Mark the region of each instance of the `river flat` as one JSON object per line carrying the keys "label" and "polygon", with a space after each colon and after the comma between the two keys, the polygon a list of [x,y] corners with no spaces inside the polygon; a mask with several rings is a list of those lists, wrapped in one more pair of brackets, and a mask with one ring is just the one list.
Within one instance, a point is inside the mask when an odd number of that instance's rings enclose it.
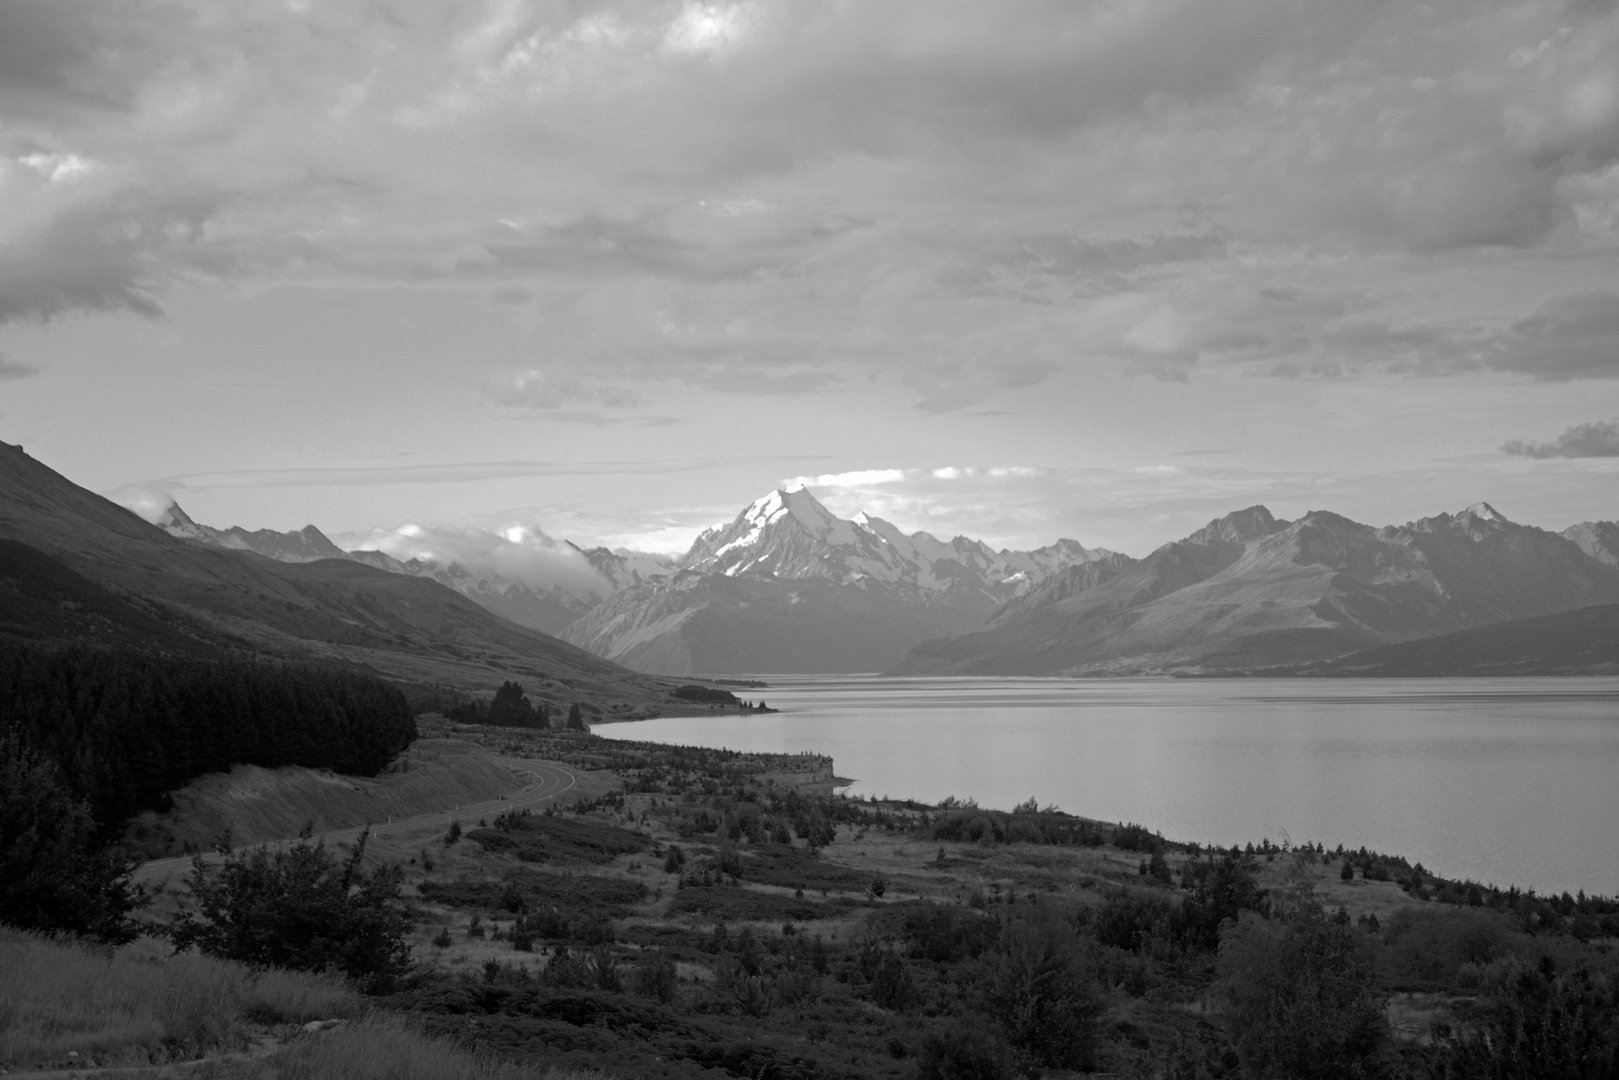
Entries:
{"label": "river flat", "polygon": [[824,753],[833,757],[839,774],[855,780],[848,792],[938,802],[951,795],[1003,810],[1029,798],[1095,819],[1138,822],[1173,839],[1207,843],[1316,842],[1403,855],[1447,876],[1548,891],[1619,894],[1619,678],[1330,680],[1212,679],[899,679],[844,676],[763,676],[767,689],[738,688],[739,697],[764,701],[779,713],[672,718],[595,727],[601,736],[752,751]]}

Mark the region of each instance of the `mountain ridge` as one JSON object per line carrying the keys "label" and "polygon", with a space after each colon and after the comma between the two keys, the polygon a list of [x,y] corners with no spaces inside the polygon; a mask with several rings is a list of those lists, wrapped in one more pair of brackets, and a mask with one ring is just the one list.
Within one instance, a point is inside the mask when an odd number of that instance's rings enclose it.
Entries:
{"label": "mountain ridge", "polygon": [[1441,514],[1399,526],[1371,527],[1328,511],[1312,511],[1292,523],[1274,518],[1263,506],[1237,511],[1160,548],[1120,574],[1077,588],[1057,577],[1001,610],[980,632],[921,644],[888,674],[1113,674],[1258,667],[1317,659],[1497,622],[1619,600],[1619,569],[1591,557],[1566,536],[1514,523],[1482,502],[1455,514]]}
{"label": "mountain ridge", "polygon": [[81,488],[15,446],[0,442],[0,536],[39,552],[99,586],[159,607],[205,629],[216,644],[293,658],[356,665],[397,680],[486,689],[514,676],[526,679],[535,698],[603,700],[622,713],[644,713],[667,698],[668,685],[623,668],[565,642],[504,620],[435,581],[389,573],[346,559],[287,562],[169,534],[121,506]]}
{"label": "mountain ridge", "polygon": [[672,575],[615,593],[565,630],[564,638],[637,669],[669,674],[694,673],[873,671],[899,660],[910,645],[932,636],[968,631],[1034,582],[1077,562],[1116,562],[1126,557],[1064,540],[1032,552],[999,551],[963,536],[944,542],[924,531],[906,534],[888,522],[863,512],[850,519],[837,518],[804,487],[779,488],[753,501],[730,522],[701,532]]}

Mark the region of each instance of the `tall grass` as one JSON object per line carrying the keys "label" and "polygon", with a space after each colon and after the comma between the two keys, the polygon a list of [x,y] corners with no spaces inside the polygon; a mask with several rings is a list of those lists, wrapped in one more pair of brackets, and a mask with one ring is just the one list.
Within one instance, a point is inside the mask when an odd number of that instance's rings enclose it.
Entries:
{"label": "tall grass", "polygon": [[425,1036],[412,1029],[402,1018],[374,1013],[350,1025],[321,1035],[300,1037],[289,1048],[255,1065],[257,1070],[247,1074],[248,1080],[609,1080],[608,1074],[588,1070],[525,1067],[472,1054],[442,1040]]}
{"label": "tall grass", "polygon": [[184,1059],[244,1047],[247,1022],[272,1023],[357,1015],[361,1000],[340,981],[327,977],[279,971],[257,972],[243,965],[192,954],[159,959],[151,944],[114,950],[54,940],[29,932],[0,929],[0,1062],[14,1066],[59,1061],[76,1051],[82,1060],[113,1064],[136,1064]]}

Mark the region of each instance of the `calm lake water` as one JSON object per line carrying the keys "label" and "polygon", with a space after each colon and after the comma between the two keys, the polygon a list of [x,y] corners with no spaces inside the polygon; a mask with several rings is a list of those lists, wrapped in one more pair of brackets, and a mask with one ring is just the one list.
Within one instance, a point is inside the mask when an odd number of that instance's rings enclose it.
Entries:
{"label": "calm lake water", "polygon": [[1619,894],[1619,679],[1231,680],[886,679],[866,676],[766,676],[768,689],[739,691],[740,697],[765,700],[779,714],[673,718],[595,728],[601,736],[753,751],[824,753],[833,756],[839,775],[855,779],[849,792],[939,801],[950,794],[1006,809],[1030,797],[1086,817],[1140,823],[1173,839],[1225,844],[1284,838],[1401,854],[1439,873],[1507,886]]}

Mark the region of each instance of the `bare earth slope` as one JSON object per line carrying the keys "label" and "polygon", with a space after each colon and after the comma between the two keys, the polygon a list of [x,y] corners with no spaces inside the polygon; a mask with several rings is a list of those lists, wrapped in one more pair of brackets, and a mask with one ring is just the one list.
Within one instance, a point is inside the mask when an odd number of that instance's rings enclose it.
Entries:
{"label": "bare earth slope", "polygon": [[1001,611],[982,631],[952,640],[925,642],[890,674],[986,674],[1125,673],[1196,669],[1248,669],[1338,656],[1364,648],[1619,600],[1619,570],[1589,556],[1568,538],[1508,521],[1483,503],[1454,516],[1444,514],[1402,526],[1376,529],[1327,512],[1313,512],[1293,523],[1276,520],[1261,506],[1227,516],[1181,541],[1167,545],[1122,573],[1093,583],[1057,577]]}

